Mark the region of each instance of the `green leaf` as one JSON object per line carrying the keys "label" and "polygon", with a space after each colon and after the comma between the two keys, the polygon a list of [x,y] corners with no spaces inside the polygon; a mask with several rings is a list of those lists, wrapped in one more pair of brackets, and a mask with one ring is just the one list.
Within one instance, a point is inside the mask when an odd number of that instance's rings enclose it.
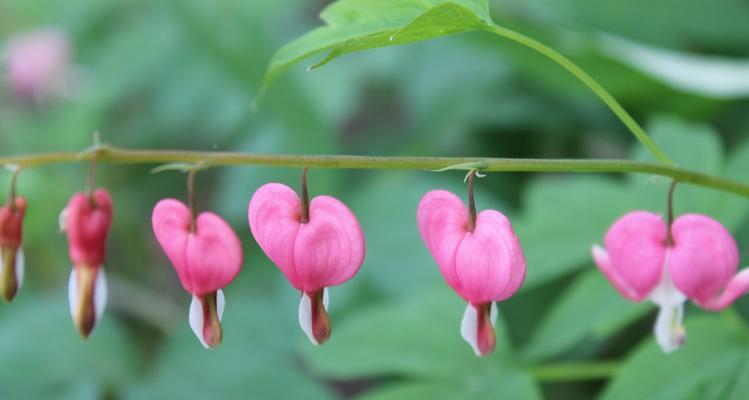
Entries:
{"label": "green leaf", "polygon": [[329,51],[326,57],[309,68],[319,67],[342,55],[359,51],[425,40],[455,33],[474,31],[486,28],[490,22],[487,0],[342,0],[329,5],[320,15],[326,26],[315,29],[281,48],[273,57],[267,70],[264,82],[264,88],[268,87],[279,74],[290,66],[312,55],[325,51]]}
{"label": "green leaf", "polygon": [[284,398],[329,399],[333,397],[323,386],[304,375],[299,366],[294,364],[294,341],[301,333],[296,321],[295,303],[298,299],[290,289],[283,297],[264,299],[253,297],[237,298],[235,293],[227,292],[226,312],[222,321],[224,328],[224,343],[214,350],[205,350],[187,325],[187,306],[189,299],[185,297],[184,324],[179,326],[178,334],[172,336],[157,356],[155,368],[144,376],[144,380],[129,386],[124,398],[129,400],[150,399],[179,399],[198,398],[211,399]]}
{"label": "green leaf", "polygon": [[534,333],[528,345],[524,350],[524,357],[533,360],[556,355],[565,350],[586,340],[601,340],[654,308],[648,303],[633,303],[623,299],[597,269],[592,268],[580,276],[569,289],[562,294],[560,300],[554,304]]}
{"label": "green leaf", "polygon": [[449,393],[461,394],[460,398],[494,398],[504,390],[520,394],[511,398],[538,398],[538,392],[527,373],[514,367],[502,317],[502,304],[499,305],[499,320],[497,328],[497,348],[491,356],[479,358],[475,356],[469,345],[464,342],[459,333],[460,322],[466,304],[444,286],[437,289],[421,292],[412,298],[381,304],[369,309],[362,309],[335,327],[333,338],[322,347],[304,346],[303,351],[310,366],[325,377],[340,379],[399,375],[409,379],[403,387],[396,385],[376,394],[374,398],[403,398],[409,394],[424,394],[435,393],[428,386],[418,383],[425,381],[451,387],[447,394],[437,398],[449,398]]}
{"label": "green leaf", "polygon": [[595,243],[600,242],[606,230],[612,222],[630,208],[634,201],[633,194],[617,182],[599,177],[576,177],[554,180],[536,180],[529,188],[524,201],[526,208],[525,213],[512,224],[523,244],[527,265],[527,273],[524,285],[525,289],[539,285],[574,271],[585,265],[589,265],[591,246]]}
{"label": "green leaf", "polygon": [[726,397],[729,387],[736,377],[747,355],[747,339],[741,335],[724,319],[716,314],[687,319],[686,324],[688,338],[685,346],[676,352],[669,354],[664,354],[650,337],[645,339],[643,345],[630,357],[617,375],[607,387],[602,397],[604,400],[655,399],[722,399]]}
{"label": "green leaf", "polygon": [[[355,316],[350,317],[334,328],[334,338],[320,348],[304,347],[304,353],[314,369],[328,377],[343,379],[366,376],[390,375],[394,374],[428,378],[454,378],[458,374],[472,375],[477,371],[488,373],[497,372],[501,362],[507,361],[509,344],[499,323],[496,352],[490,357],[482,358],[476,357],[468,344],[464,342],[459,333],[460,322],[466,305],[447,286],[421,293],[413,298],[382,304],[369,309],[360,310]],[[500,321],[502,313],[500,304]]]}
{"label": "green leaf", "polygon": [[[0,359],[0,398],[96,398],[108,388],[121,387],[134,375],[137,361],[129,339],[124,333],[112,314],[106,314],[88,341],[81,340],[70,319],[67,305],[62,296],[54,299],[22,296],[11,307],[0,310]],[[24,292],[28,296],[34,293]]]}
{"label": "green leaf", "polygon": [[478,379],[470,383],[460,384],[440,382],[411,382],[388,385],[365,394],[360,400],[400,400],[423,399],[477,399],[541,399],[541,395],[530,377],[526,374],[516,371],[508,371],[500,377],[482,381]]}

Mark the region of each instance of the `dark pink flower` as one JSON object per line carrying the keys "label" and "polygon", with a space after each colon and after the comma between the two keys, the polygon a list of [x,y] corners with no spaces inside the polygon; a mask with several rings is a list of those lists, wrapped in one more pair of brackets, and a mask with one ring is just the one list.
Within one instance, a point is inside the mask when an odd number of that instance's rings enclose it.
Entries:
{"label": "dark pink flower", "polygon": [[106,241],[112,221],[113,208],[110,194],[104,189],[96,189],[91,196],[83,193],[75,193],[61,215],[62,227],[67,234],[70,258],[73,266],[69,282],[69,298],[71,314],[75,324],[83,338],[88,337],[103,314],[107,298],[107,288],[103,265],[106,253]]}
{"label": "dark pink flower", "polygon": [[0,251],[2,254],[2,264],[0,264],[0,294],[5,302],[11,302],[21,287],[23,282],[25,265],[24,264],[24,255],[22,245],[22,228],[26,207],[26,203],[24,197],[16,197],[14,206],[9,204],[0,207]]}

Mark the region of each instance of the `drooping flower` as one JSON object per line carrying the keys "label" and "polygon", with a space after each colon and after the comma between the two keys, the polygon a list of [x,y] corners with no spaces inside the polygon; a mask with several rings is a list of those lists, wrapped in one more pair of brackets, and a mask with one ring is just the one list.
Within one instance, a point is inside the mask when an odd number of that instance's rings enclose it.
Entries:
{"label": "drooping flower", "polygon": [[2,264],[0,264],[0,294],[6,303],[11,302],[22,285],[24,276],[24,255],[22,245],[22,226],[26,208],[26,203],[24,197],[15,197],[15,201],[13,205],[9,204],[0,207],[0,250],[2,257]]}
{"label": "drooping flower", "polygon": [[263,186],[256,191],[249,204],[248,217],[252,234],[263,251],[280,269],[294,288],[302,292],[299,310],[299,321],[303,330],[313,344],[318,345],[327,340],[331,333],[331,324],[327,313],[328,305],[328,287],[339,285],[349,280],[358,272],[365,255],[365,241],[356,217],[341,201],[329,196],[319,196],[312,199],[305,217],[302,201],[292,189],[282,184],[272,183]]}
{"label": "drooping flower", "polygon": [[502,301],[512,296],[521,286],[525,276],[525,258],[519,241],[512,228],[510,221],[500,212],[493,210],[483,210],[473,222],[468,209],[459,197],[448,191],[435,190],[426,194],[420,202],[417,214],[418,226],[427,248],[437,263],[444,278],[454,291],[468,303],[461,325],[461,335],[472,347],[476,355],[483,356],[492,352],[495,346],[494,325],[496,321],[497,310],[495,302]]}
{"label": "drooping flower", "polygon": [[201,212],[194,220],[190,209],[183,203],[174,199],[165,199],[157,202],[152,214],[152,225],[156,238],[175,269],[183,287],[192,297],[189,313],[189,324],[203,346],[207,348],[214,348],[220,344],[223,338],[223,331],[221,321],[225,305],[223,289],[238,275],[242,266],[242,249],[240,240],[230,226],[219,216],[211,212]]}
{"label": "drooping flower", "polygon": [[70,64],[70,47],[69,42],[65,34],[57,29],[47,28],[35,31],[16,35],[9,39],[5,53],[6,79],[11,89],[18,95],[29,100],[43,100],[51,96],[63,94],[67,89],[71,77]]}
{"label": "drooping flower", "polygon": [[730,233],[717,221],[707,216],[698,214],[685,214],[674,221],[669,232],[668,224],[659,215],[645,211],[635,211],[624,215],[614,223],[607,233],[604,240],[605,249],[597,245],[593,246],[593,257],[598,267],[622,296],[632,301],[642,301],[648,298],[660,308],[654,329],[656,340],[664,352],[671,352],[679,348],[685,341],[686,333],[682,325],[684,302],[689,299],[702,308],[716,312],[728,306],[749,290],[749,268],[737,273],[739,258],[738,247]]}
{"label": "drooping flower", "polygon": [[69,281],[69,290],[68,294],[71,314],[78,331],[84,338],[88,337],[103,314],[107,298],[107,286],[103,267],[106,251],[106,240],[111,225],[113,208],[110,194],[104,189],[96,189],[91,196],[83,193],[75,193],[61,215],[62,228],[66,231],[69,247],[69,254],[73,267]]}

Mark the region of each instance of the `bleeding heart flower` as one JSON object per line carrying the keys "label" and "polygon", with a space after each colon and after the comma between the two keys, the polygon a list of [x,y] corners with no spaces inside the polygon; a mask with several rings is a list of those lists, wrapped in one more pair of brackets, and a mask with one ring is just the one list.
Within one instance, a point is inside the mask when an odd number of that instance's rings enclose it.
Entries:
{"label": "bleeding heart flower", "polygon": [[73,267],[69,281],[69,296],[70,310],[75,324],[80,333],[84,338],[88,337],[103,314],[107,298],[107,286],[103,266],[105,255],[106,239],[111,225],[113,209],[111,197],[105,189],[97,189],[92,196],[81,193],[75,193],[61,214],[62,228],[66,231],[69,245],[69,254]]}
{"label": "bleeding heart flower", "polygon": [[509,298],[520,288],[525,276],[525,260],[521,246],[508,219],[496,210],[483,210],[473,224],[469,210],[457,195],[443,190],[436,190],[428,193],[421,199],[417,214],[418,226],[425,244],[438,265],[445,280],[468,304],[461,325],[461,335],[472,347],[476,355],[483,356],[492,352],[495,346],[495,336],[493,327],[496,322],[497,309],[495,303]]}
{"label": "bleeding heart flower", "polygon": [[660,308],[654,329],[656,340],[664,352],[670,352],[679,348],[685,340],[686,333],[682,325],[684,303],[688,297],[702,308],[714,311],[724,309],[749,290],[749,268],[737,274],[739,255],[736,243],[731,235],[719,222],[705,215],[687,214],[676,219],[672,224],[670,238],[667,224],[659,215],[644,211],[636,211],[626,214],[615,222],[604,237],[605,249],[597,245],[593,246],[593,257],[598,267],[623,297],[633,301],[641,301],[648,298]]}
{"label": "bleeding heart flower", "polygon": [[328,287],[342,284],[350,279],[358,272],[365,255],[365,241],[356,217],[341,201],[329,196],[317,196],[310,202],[308,212],[304,213],[302,201],[292,189],[282,184],[272,183],[260,187],[249,202],[248,217],[251,231],[259,246],[284,274],[288,280],[302,295],[299,311],[300,326],[313,344],[320,345],[329,338],[331,331],[330,321],[327,314],[328,302]]}
{"label": "bleeding heart flower", "polygon": [[8,42],[5,53],[6,75],[6,80],[15,93],[29,100],[43,100],[51,96],[63,94],[67,91],[71,80],[70,61],[70,47],[69,42],[65,34],[55,29],[48,28],[13,36]]}
{"label": "bleeding heart flower", "polygon": [[207,348],[214,348],[221,343],[223,336],[221,321],[225,304],[223,289],[237,276],[242,266],[242,249],[240,240],[230,226],[219,216],[211,212],[200,213],[194,221],[190,209],[180,201],[173,199],[165,199],[158,202],[152,213],[152,226],[157,239],[176,271],[184,289],[193,295],[189,315],[189,324],[202,345]]}
{"label": "bleeding heart flower", "polygon": [[26,203],[24,197],[15,197],[15,204],[10,204],[0,207],[0,250],[2,257],[2,264],[0,264],[0,294],[6,303],[11,302],[21,287],[23,282],[24,272],[24,255],[22,247],[22,226],[26,208]]}

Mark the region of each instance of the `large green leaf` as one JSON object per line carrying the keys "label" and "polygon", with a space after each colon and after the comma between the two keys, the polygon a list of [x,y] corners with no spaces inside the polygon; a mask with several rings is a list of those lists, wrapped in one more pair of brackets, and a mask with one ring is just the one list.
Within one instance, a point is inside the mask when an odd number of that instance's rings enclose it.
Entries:
{"label": "large green leaf", "polygon": [[461,393],[464,398],[493,398],[506,386],[513,388],[509,393],[519,393],[517,398],[538,398],[537,390],[526,372],[517,368],[513,363],[509,341],[505,333],[501,305],[497,330],[497,349],[490,357],[478,358],[460,336],[459,329],[465,304],[446,287],[422,292],[412,298],[382,304],[369,309],[363,309],[355,316],[349,318],[335,328],[334,337],[324,346],[317,348],[304,346],[304,353],[311,366],[324,376],[339,379],[348,379],[357,377],[402,376],[410,379],[403,383],[387,388],[373,396],[377,398],[401,398],[409,394],[425,395],[435,391],[419,381],[450,388],[446,395]]}
{"label": "large green leaf", "polygon": [[329,399],[333,396],[320,384],[307,377],[293,361],[293,349],[297,337],[303,335],[297,325],[294,303],[299,297],[293,295],[274,298],[271,302],[254,297],[239,298],[227,292],[227,306],[223,321],[224,329],[224,344],[215,350],[206,350],[199,343],[187,324],[187,306],[189,299],[185,299],[185,320],[178,333],[169,340],[158,355],[154,370],[144,376],[142,381],[129,387],[124,398],[129,400],[152,399],[218,398],[222,399],[279,398]]}
{"label": "large green leaf", "polygon": [[63,296],[54,299],[33,297],[33,293],[27,291],[11,307],[0,310],[0,383],[0,398],[99,398],[105,391],[123,387],[135,373],[137,360],[130,341],[113,315],[107,313],[88,341],[81,340],[71,321],[67,305]]}
{"label": "large green leaf", "polygon": [[599,242],[611,223],[631,206],[634,200],[633,193],[628,191],[617,182],[599,177],[587,177],[580,176],[557,179],[536,180],[525,195],[526,212],[515,222],[516,231],[523,245],[527,263],[527,273],[524,288],[537,286],[589,264],[591,244]]}
{"label": "large green leaf", "polygon": [[312,67],[320,66],[339,56],[358,51],[425,40],[454,33],[481,30],[490,22],[487,0],[342,0],[329,5],[320,15],[326,26],[315,29],[283,47],[274,55],[267,70],[264,84],[266,88],[284,69],[312,55],[325,51],[330,51],[325,58]]}
{"label": "large green leaf", "polygon": [[[529,359],[536,359],[553,356],[585,340],[600,340],[635,319],[643,315],[653,308],[649,303],[635,304],[621,298],[599,271],[594,268],[579,277],[572,286],[562,294],[560,300],[553,305],[541,324],[535,331],[528,345],[524,350],[524,356]],[[596,343],[588,342],[588,346]]]}
{"label": "large green leaf", "polygon": [[737,330],[735,326],[719,316],[712,315],[686,319],[687,344],[680,350],[671,354],[664,354],[653,340],[647,340],[629,359],[603,393],[603,400],[635,399],[725,399],[741,370],[747,355],[747,340],[744,333]]}

